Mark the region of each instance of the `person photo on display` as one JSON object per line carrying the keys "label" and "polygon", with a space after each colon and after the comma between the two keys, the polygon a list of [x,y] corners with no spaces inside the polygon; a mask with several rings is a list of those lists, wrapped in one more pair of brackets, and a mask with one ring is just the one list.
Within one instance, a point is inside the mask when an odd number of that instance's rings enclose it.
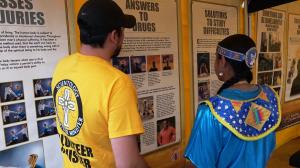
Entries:
{"label": "person photo on display", "polygon": [[227,37],[218,43],[216,50],[215,71],[218,78],[223,84],[215,96],[210,97],[208,100],[201,102],[198,106],[197,112],[189,142],[185,150],[184,156],[191,161],[192,164],[197,167],[214,167],[221,168],[225,167],[248,168],[265,168],[276,143],[275,129],[279,126],[281,119],[280,101],[276,92],[267,85],[255,85],[251,83],[253,77],[251,70],[253,68],[257,54],[255,42],[250,37],[240,34],[235,34]]}
{"label": "person photo on display", "polygon": [[43,168],[41,166],[37,164],[38,159],[38,155],[36,154],[30,154],[28,157],[28,168]]}
{"label": "person photo on display", "polygon": [[175,141],[176,139],[176,130],[170,123],[170,121],[166,120],[165,120],[161,122],[161,129],[158,135],[158,146],[159,146],[163,145],[168,144]]}
{"label": "person photo on display", "polygon": [[164,62],[163,70],[171,70],[172,69],[170,63],[171,65],[170,61],[170,57],[168,56],[163,56],[163,64]]}
{"label": "person photo on display", "polygon": [[149,72],[158,71],[158,68],[156,66],[156,62],[154,61],[152,61],[152,65],[149,70]]}

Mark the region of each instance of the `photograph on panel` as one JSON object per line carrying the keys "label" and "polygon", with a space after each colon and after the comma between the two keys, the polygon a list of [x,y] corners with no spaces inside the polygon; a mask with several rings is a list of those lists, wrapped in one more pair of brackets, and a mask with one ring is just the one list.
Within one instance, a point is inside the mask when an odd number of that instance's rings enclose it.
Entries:
{"label": "photograph on panel", "polygon": [[141,73],[146,72],[146,60],[145,56],[131,56],[130,58],[130,62],[131,72],[132,74],[137,73]]}
{"label": "photograph on panel", "polygon": [[157,123],[157,145],[160,146],[168,144],[176,141],[176,127],[175,116],[161,120],[158,120]]}
{"label": "photograph on panel", "polygon": [[280,39],[279,32],[269,32],[269,52],[280,52],[281,48],[281,43]]}
{"label": "photograph on panel", "polygon": [[114,67],[120,70],[126,74],[130,74],[130,70],[129,57],[113,57],[112,59],[112,63]]}
{"label": "photograph on panel", "polygon": [[[297,69],[296,68],[296,64],[297,60],[296,59],[292,59],[291,64],[288,70],[286,71],[288,71],[287,74],[287,83],[290,84],[291,84],[293,79],[297,73],[296,71]],[[298,62],[299,64],[299,61]]]}
{"label": "photograph on panel", "polygon": [[48,116],[51,116],[56,114],[56,113],[53,100],[52,98],[47,98],[49,99],[45,99],[37,100],[35,101],[36,113],[37,118]]}
{"label": "photograph on panel", "polygon": [[55,118],[51,118],[49,119],[41,120],[37,122],[38,129],[38,133],[39,137],[40,138],[48,136],[57,134],[57,131],[56,122]]}
{"label": "photograph on panel", "polygon": [[272,80],[273,76],[273,72],[266,72],[262,73],[258,73],[258,84],[262,85],[265,84],[270,85],[271,87],[272,83],[273,79]]}
{"label": "photograph on panel", "polygon": [[295,66],[296,67],[293,73],[293,77],[294,76],[292,81],[291,84],[292,84],[290,96],[292,96],[300,94],[300,59],[299,59],[295,62],[297,62]]}
{"label": "photograph on panel", "polygon": [[274,65],[274,69],[278,69],[282,68],[282,62],[281,53],[273,53]]}
{"label": "photograph on panel", "polygon": [[258,71],[268,71],[273,70],[273,57],[272,53],[260,53],[258,59]]}
{"label": "photograph on panel", "polygon": [[26,114],[25,103],[19,103],[15,104],[5,105],[1,106],[1,108],[3,123],[4,125],[18,122],[27,120],[26,119]]}
{"label": "photograph on panel", "polygon": [[0,83],[0,98],[1,102],[9,102],[19,100],[23,100],[24,98],[24,92],[23,85],[22,81],[14,81],[10,82]]}
{"label": "photograph on panel", "polygon": [[143,121],[146,121],[151,119],[154,118],[154,103],[153,105],[154,100],[153,96],[148,96],[150,97],[139,98],[138,101],[138,107],[140,115]]}
{"label": "photograph on panel", "polygon": [[274,72],[273,76],[274,74],[273,79],[273,86],[276,86],[281,85],[281,71],[274,71]]}
{"label": "photograph on panel", "polygon": [[45,158],[44,153],[43,142],[40,140],[34,142],[21,145],[16,147],[1,151],[0,154],[0,168],[44,168],[45,166]]}
{"label": "photograph on panel", "polygon": [[174,68],[174,59],[173,54],[165,54],[167,55],[162,55],[162,69],[165,70],[173,70]]}
{"label": "photograph on panel", "polygon": [[42,79],[34,79],[33,81],[34,93],[35,97],[39,97],[50,96],[52,95],[51,88],[51,84],[52,78],[44,78]]}
{"label": "photograph on panel", "polygon": [[148,72],[160,71],[161,70],[161,66],[160,55],[151,55],[147,56],[147,68]]}
{"label": "photograph on panel", "polygon": [[267,32],[261,32],[261,39],[260,52],[267,52],[268,50],[267,51],[268,41]]}
{"label": "photograph on panel", "polygon": [[5,138],[6,146],[9,146],[17,144],[28,141],[29,140],[28,133],[28,129],[27,124],[20,124],[22,125],[18,125],[5,128],[4,129]]}
{"label": "photograph on panel", "polygon": [[208,99],[210,96],[210,83],[211,82],[207,81],[202,82],[198,81],[198,102]]}
{"label": "photograph on panel", "polygon": [[205,53],[197,53],[197,72],[198,78],[203,77],[208,77],[210,74],[210,56],[208,52],[203,52]]}

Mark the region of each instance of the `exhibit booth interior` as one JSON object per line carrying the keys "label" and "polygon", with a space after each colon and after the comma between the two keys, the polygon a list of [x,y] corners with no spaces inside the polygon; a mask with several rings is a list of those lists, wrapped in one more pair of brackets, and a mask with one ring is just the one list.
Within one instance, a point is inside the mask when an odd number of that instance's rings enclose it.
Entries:
{"label": "exhibit booth interior", "polygon": [[[218,79],[214,71],[216,44],[227,36],[238,33],[248,35],[255,40],[258,51],[258,57],[253,68],[254,84],[267,84],[278,93],[281,104],[282,117],[280,126],[276,131],[276,148],[272,155],[267,167],[292,167],[291,158],[300,148],[300,1],[294,0],[186,0],[114,0],[124,12],[135,16],[137,23],[132,29],[126,29],[123,45],[119,57],[112,59],[111,64],[128,75],[132,80],[136,88],[138,97],[138,108],[145,131],[138,139],[140,152],[150,167],[159,168],[178,168],[189,167],[190,163],[183,155],[190,136],[199,103],[216,94],[222,83]],[[48,168],[63,167],[63,163],[59,137],[57,133],[56,118],[56,112],[52,96],[51,83],[54,69],[60,59],[72,53],[78,52],[80,47],[80,37],[77,22],[77,15],[81,6],[87,0],[55,0],[47,1],[5,0],[0,3],[0,156],[0,167],[28,167],[28,160],[34,160],[37,165]],[[161,142],[159,138],[163,126],[167,121],[173,129],[173,136],[169,142]]]}

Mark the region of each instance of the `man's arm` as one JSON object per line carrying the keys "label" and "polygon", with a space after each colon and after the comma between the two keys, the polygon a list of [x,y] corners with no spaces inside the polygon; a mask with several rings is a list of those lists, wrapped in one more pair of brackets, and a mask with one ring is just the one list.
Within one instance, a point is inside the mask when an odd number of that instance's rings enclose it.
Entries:
{"label": "man's arm", "polygon": [[112,138],[111,141],[113,151],[115,159],[116,167],[119,168],[146,168],[148,167],[146,163],[142,157],[140,156],[136,139],[136,135],[129,135],[131,136],[127,136],[116,138]]}

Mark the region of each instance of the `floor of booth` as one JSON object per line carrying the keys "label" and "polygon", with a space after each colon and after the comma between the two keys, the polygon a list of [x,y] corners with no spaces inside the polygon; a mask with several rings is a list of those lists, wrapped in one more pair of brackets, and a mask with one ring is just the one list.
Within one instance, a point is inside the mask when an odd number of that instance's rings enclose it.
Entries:
{"label": "floor of booth", "polygon": [[275,150],[272,155],[269,161],[267,168],[293,168],[293,167],[289,165],[289,160],[292,155],[296,152],[300,150],[300,138],[297,138],[283,145]]}

